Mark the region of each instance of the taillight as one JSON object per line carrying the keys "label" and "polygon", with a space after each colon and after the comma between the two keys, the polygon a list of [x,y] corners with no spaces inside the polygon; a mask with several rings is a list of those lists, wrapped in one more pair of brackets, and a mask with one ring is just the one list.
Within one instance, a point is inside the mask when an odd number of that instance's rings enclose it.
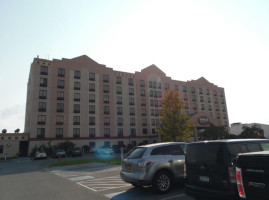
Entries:
{"label": "taillight", "polygon": [[236,183],[236,177],[235,168],[234,167],[230,167],[228,168],[229,172],[229,175],[230,183]]}
{"label": "taillight", "polygon": [[246,198],[246,195],[244,190],[243,181],[242,175],[241,168],[237,168],[236,166],[236,176],[238,191],[240,197],[242,198]]}

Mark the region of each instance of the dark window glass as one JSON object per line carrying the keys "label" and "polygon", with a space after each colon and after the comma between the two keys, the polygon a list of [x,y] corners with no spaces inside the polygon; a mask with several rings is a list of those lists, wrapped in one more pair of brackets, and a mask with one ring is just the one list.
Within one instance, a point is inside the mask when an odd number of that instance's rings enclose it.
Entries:
{"label": "dark window glass", "polygon": [[44,138],[45,136],[45,128],[37,128],[37,138]]}
{"label": "dark window glass", "polygon": [[128,157],[130,159],[135,159],[142,158],[142,157],[144,154],[147,148],[139,147],[137,148],[136,148],[132,150],[128,153],[127,153],[126,157]]}
{"label": "dark window glass", "polygon": [[80,129],[78,128],[73,128],[73,137],[75,138],[79,138],[80,136]]}
{"label": "dark window glass", "polygon": [[38,111],[41,112],[46,112],[46,102],[39,102],[38,107]]}
{"label": "dark window glass", "polygon": [[76,79],[80,79],[81,75],[81,72],[79,71],[74,71],[74,78]]}
{"label": "dark window glass", "polygon": [[95,74],[93,73],[89,73],[89,80],[94,81],[95,81]]}
{"label": "dark window glass", "polygon": [[48,73],[48,67],[46,66],[41,66],[41,69],[40,74],[45,75],[49,74]]}
{"label": "dark window glass", "polygon": [[63,128],[56,128],[56,138],[62,138],[63,136]]}
{"label": "dark window glass", "polygon": [[58,91],[57,94],[57,100],[64,100],[64,92],[62,91]]}
{"label": "dark window glass", "polygon": [[64,112],[64,104],[62,103],[57,103],[57,112]]}
{"label": "dark window glass", "polygon": [[47,99],[47,91],[45,90],[39,90],[39,99]]}
{"label": "dark window glass", "polygon": [[64,77],[65,75],[65,70],[60,68],[58,70],[58,76],[60,77]]}
{"label": "dark window glass", "polygon": [[40,86],[43,87],[47,87],[47,78],[40,78]]}
{"label": "dark window glass", "polygon": [[74,84],[74,90],[80,90],[80,82],[75,81]]}

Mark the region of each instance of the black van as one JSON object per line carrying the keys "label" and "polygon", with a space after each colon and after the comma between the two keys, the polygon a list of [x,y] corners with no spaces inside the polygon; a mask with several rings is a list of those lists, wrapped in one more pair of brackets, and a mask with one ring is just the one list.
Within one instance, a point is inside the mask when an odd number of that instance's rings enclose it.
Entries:
{"label": "black van", "polygon": [[239,154],[236,163],[236,174],[238,191],[239,195],[242,199],[251,200],[269,200],[269,151],[264,151],[262,152],[256,152]]}
{"label": "black van", "polygon": [[187,174],[185,182],[184,190],[186,194],[193,197],[198,200],[204,199],[225,200],[229,199],[234,200],[238,198],[236,179],[235,166],[236,157],[238,153],[264,151],[269,149],[269,140],[261,139],[236,139],[232,140],[226,140],[204,141],[191,143],[187,145],[186,160],[185,159],[186,167],[186,174]]}

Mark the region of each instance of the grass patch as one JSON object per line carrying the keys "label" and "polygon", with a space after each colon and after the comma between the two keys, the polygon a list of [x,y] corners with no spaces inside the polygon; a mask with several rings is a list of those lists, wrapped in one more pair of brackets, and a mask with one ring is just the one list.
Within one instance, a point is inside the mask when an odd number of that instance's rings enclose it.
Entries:
{"label": "grass patch", "polygon": [[102,163],[111,164],[120,165],[121,163],[121,159],[117,158],[109,159],[103,159],[95,158],[93,159],[87,159],[71,160],[64,160],[53,163],[48,166],[51,167],[63,166],[72,165],[85,164],[90,163]]}

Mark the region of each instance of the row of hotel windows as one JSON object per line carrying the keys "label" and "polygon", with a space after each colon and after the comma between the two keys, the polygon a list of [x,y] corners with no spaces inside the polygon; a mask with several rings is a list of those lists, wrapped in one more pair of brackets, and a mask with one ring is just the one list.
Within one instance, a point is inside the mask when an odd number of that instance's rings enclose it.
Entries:
{"label": "row of hotel windows", "polygon": [[[46,116],[44,115],[38,115],[38,124],[41,125],[45,125],[46,123]],[[64,116],[56,116],[56,125],[63,125],[64,123]],[[80,116],[73,116],[73,125],[80,125]],[[151,125],[154,126],[158,126],[160,123],[159,119],[151,119]],[[95,125],[96,123],[95,117],[94,116],[90,116],[89,119],[89,125]],[[122,117],[118,117],[117,120],[117,124],[118,126],[122,126],[123,124],[123,119]],[[108,117],[104,117],[104,125],[110,125],[110,118]],[[134,126],[136,125],[135,120],[135,118],[130,118],[130,126]],[[142,124],[143,126],[147,126],[147,118],[142,118]]]}
{"label": "row of hotel windows", "polygon": [[[161,89],[161,82],[149,81],[149,88],[156,88]],[[46,66],[41,66],[41,74],[43,75],[47,75],[48,73],[48,67]],[[65,75],[65,70],[60,68],[58,70],[58,76],[60,77],[64,77]],[[74,71],[74,78],[76,79],[80,79],[81,77],[81,72],[79,71]],[[90,72],[89,75],[89,80],[95,81],[95,74]],[[109,82],[109,75],[103,75],[103,82]],[[120,76],[116,76],[116,83],[121,85],[122,81]],[[128,78],[128,84],[130,85],[134,85],[134,83],[133,78]],[[145,87],[145,82],[144,80],[140,80],[140,85],[141,87]],[[187,86],[183,86],[183,92],[187,92],[188,91],[188,87]],[[191,87],[191,93],[196,93],[196,89],[195,87]],[[43,85],[47,84],[47,80],[46,78],[42,78],[46,80],[42,80],[43,82],[42,86]],[[224,97],[224,92],[222,89],[220,92],[220,96],[223,97]],[[199,94],[203,94],[203,88],[199,88]],[[169,89],[169,84],[167,83],[165,83],[165,89]],[[178,85],[174,85],[174,89],[179,90],[179,86]],[[210,95],[210,90],[208,89],[206,89],[206,94],[209,95]],[[215,89],[213,92],[214,96],[217,96],[217,92]],[[65,80],[60,80],[63,81]]]}
{"label": "row of hotel windows", "polygon": [[[45,128],[37,128],[37,138],[45,138]],[[64,129],[62,128],[56,128],[56,138],[63,138]],[[96,137],[96,132],[95,128],[89,128],[89,132],[88,136],[89,138],[93,138]],[[75,138],[79,138],[80,136],[80,128],[73,128],[73,137]],[[132,137],[136,137],[136,129],[131,127],[129,135],[127,135],[125,136]],[[104,128],[104,137],[110,137],[110,129],[108,128]],[[123,128],[118,128],[118,137],[124,137]],[[142,131],[143,134],[148,134],[148,130],[147,128],[143,128]],[[156,134],[157,133],[156,129],[152,128],[151,131],[152,134]]]}

